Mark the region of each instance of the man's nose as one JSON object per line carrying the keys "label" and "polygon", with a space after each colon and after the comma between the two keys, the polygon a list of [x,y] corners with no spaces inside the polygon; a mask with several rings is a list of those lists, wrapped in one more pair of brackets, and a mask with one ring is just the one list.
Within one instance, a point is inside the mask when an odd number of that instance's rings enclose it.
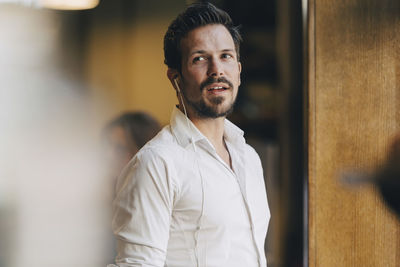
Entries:
{"label": "man's nose", "polygon": [[208,72],[208,76],[212,76],[217,77],[224,76],[223,67],[219,59],[213,59],[209,61]]}

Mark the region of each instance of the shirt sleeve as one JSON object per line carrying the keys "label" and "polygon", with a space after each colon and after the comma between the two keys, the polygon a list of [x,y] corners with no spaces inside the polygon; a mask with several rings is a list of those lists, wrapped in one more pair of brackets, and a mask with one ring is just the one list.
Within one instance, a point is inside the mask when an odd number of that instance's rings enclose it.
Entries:
{"label": "shirt sleeve", "polygon": [[113,228],[114,233],[117,239],[117,249],[116,264],[121,267],[136,266],[164,266],[169,236],[170,222],[173,204],[175,187],[172,181],[173,172],[171,173],[167,159],[163,158],[152,151],[141,151],[129,164],[123,172],[118,182],[116,189],[116,197],[114,201]]}

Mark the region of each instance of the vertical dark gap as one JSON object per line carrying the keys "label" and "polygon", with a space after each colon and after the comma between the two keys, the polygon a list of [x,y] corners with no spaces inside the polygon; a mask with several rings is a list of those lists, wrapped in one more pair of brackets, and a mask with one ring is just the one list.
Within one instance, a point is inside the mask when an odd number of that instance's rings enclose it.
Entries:
{"label": "vertical dark gap", "polygon": [[287,100],[288,106],[287,123],[288,139],[287,141],[289,146],[287,150],[288,155],[281,155],[287,158],[288,162],[288,192],[287,196],[289,199],[287,223],[287,233],[284,257],[283,266],[302,266],[303,262],[303,250],[304,238],[303,234],[304,224],[304,209],[303,205],[304,187],[304,177],[305,173],[304,168],[304,124],[303,111],[304,107],[303,98],[303,86],[304,82],[303,77],[303,35],[302,12],[301,1],[289,1],[288,4],[289,35],[290,41],[288,54],[290,54],[289,71],[289,79]]}

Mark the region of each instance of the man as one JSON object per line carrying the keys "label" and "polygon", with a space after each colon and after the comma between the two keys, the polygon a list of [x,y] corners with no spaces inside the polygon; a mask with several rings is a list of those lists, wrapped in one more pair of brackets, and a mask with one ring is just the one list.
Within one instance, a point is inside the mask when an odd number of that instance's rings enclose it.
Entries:
{"label": "man", "polygon": [[241,267],[266,266],[264,243],[270,216],[267,201],[260,159],[254,150],[245,143],[243,132],[224,118],[232,111],[240,83],[239,43],[241,39],[228,14],[208,3],[201,3],[190,6],[171,23],[164,39],[165,62],[168,67],[167,75],[177,93],[180,107],[173,109],[171,123],[137,153],[118,181],[113,227],[118,240],[118,254],[115,261],[118,266],[165,266],[172,267],[211,266]]}

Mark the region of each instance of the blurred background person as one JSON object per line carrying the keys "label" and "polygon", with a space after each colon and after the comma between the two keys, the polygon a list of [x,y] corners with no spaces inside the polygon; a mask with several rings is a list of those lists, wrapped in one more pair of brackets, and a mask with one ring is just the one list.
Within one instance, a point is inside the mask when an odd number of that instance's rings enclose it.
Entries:
{"label": "blurred background person", "polygon": [[106,143],[106,159],[109,164],[111,177],[116,178],[122,169],[139,150],[151,139],[159,132],[161,128],[159,122],[153,117],[151,115],[144,112],[126,112],[111,120],[106,126],[103,133],[103,138]]}
{"label": "blurred background person", "polygon": [[124,167],[144,145],[160,131],[161,127],[159,122],[154,117],[147,113],[142,111],[138,111],[136,112],[124,112],[107,123],[102,132],[102,140],[105,144],[104,161],[106,165],[106,179],[109,178],[108,197],[108,210],[107,214],[109,214],[108,227],[109,231],[108,240],[112,242],[107,242],[110,249],[108,255],[110,262],[114,260],[115,254],[116,243],[113,235],[111,231],[111,203],[114,197],[114,191],[116,179]]}

